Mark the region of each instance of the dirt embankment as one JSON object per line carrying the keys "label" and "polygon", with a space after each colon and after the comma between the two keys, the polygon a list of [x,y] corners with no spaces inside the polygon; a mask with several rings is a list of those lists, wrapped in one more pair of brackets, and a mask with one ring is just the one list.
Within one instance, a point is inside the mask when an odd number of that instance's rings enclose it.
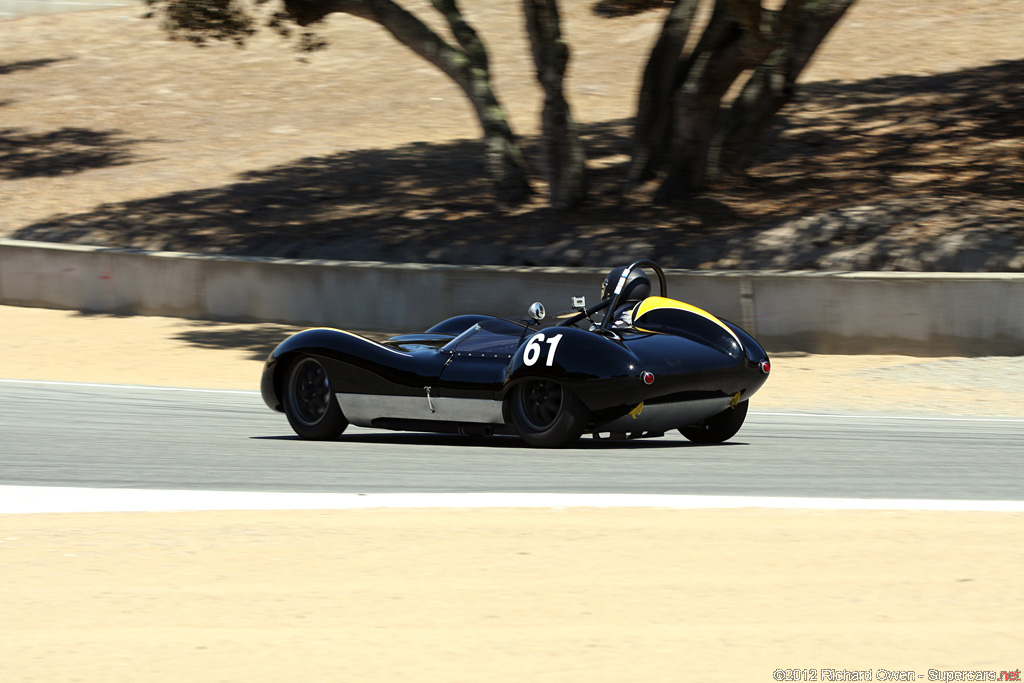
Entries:
{"label": "dirt embankment", "polygon": [[[634,257],[650,257],[675,267],[1024,271],[1024,137],[1018,103],[1024,95],[1024,44],[1018,35],[1021,0],[955,1],[859,0],[829,38],[803,78],[801,96],[782,116],[748,183],[717,188],[683,206],[619,205],[618,190],[628,158],[630,126],[642,64],[660,26],[657,12],[612,19],[593,13],[591,2],[563,3],[566,34],[573,49],[569,85],[572,104],[583,125],[593,189],[591,206],[575,214],[554,217],[539,200],[511,214],[494,210],[482,171],[477,126],[457,88],[369,22],[333,15],[321,30],[332,46],[302,64],[272,36],[260,36],[245,51],[226,45],[201,50],[166,40],[157,23],[130,9],[0,21],[0,205],[0,234],[27,239],[197,252],[459,263],[609,265]],[[539,96],[518,9],[502,3],[468,3],[465,9],[493,53],[496,87],[535,162]]]}

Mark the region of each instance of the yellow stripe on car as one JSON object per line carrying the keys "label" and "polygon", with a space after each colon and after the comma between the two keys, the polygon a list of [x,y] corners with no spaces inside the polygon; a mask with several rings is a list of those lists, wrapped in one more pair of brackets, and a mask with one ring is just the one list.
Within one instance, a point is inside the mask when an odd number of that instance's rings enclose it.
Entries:
{"label": "yellow stripe on car", "polygon": [[715,323],[730,334],[742,346],[741,342],[732,329],[712,314],[698,307],[673,299],[657,296],[652,296],[645,299],[638,305],[633,314],[634,323],[648,312],[659,309],[677,309],[695,314]]}

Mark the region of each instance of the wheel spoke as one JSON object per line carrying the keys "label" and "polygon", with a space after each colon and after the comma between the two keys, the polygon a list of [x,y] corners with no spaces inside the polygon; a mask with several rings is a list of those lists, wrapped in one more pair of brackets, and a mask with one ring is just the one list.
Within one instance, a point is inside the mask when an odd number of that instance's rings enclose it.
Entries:
{"label": "wheel spoke", "polygon": [[532,379],[524,382],[515,388],[510,404],[512,420],[521,437],[530,445],[545,447],[560,447],[575,441],[587,425],[588,413],[580,400],[570,391],[557,382],[544,379]]}
{"label": "wheel spoke", "polygon": [[295,375],[294,384],[294,403],[298,417],[304,424],[313,425],[320,421],[330,408],[330,401],[331,391],[328,377],[323,368],[316,361],[306,360]]}
{"label": "wheel spoke", "polygon": [[326,370],[314,356],[300,356],[289,363],[282,393],[283,407],[290,423],[298,435],[305,439],[318,440],[330,440],[338,437],[348,425],[339,405],[335,400],[329,376]]}
{"label": "wheel spoke", "polygon": [[547,381],[536,381],[526,385],[521,393],[524,416],[529,422],[532,428],[541,431],[549,428],[560,415],[562,403],[562,390],[558,384]]}
{"label": "wheel spoke", "polygon": [[539,412],[546,423],[550,423],[557,415],[561,404],[560,400],[553,397],[548,397],[539,407]]}

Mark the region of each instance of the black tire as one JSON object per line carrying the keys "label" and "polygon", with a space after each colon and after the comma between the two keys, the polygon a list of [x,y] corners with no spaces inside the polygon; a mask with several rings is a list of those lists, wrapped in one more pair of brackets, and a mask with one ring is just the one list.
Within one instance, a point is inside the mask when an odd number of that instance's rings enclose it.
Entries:
{"label": "black tire", "polygon": [[510,398],[510,413],[512,423],[520,437],[530,446],[548,448],[564,447],[578,440],[587,426],[590,412],[575,394],[556,382],[545,380],[528,380],[515,387]]}
{"label": "black tire", "polygon": [[729,407],[724,411],[693,425],[679,429],[680,433],[689,440],[696,443],[707,444],[721,443],[733,437],[738,431],[744,422],[749,406],[749,401],[742,401],[734,407]]}
{"label": "black tire", "polygon": [[348,422],[345,418],[337,401],[326,371],[319,361],[310,356],[298,356],[286,367],[282,393],[282,403],[289,422],[295,432],[304,439],[313,440],[333,440],[338,438],[348,426]]}

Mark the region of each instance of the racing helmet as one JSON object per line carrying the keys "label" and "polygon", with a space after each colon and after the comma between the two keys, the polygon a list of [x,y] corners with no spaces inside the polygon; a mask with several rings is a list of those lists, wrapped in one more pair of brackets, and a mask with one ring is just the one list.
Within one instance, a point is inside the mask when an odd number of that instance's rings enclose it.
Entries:
{"label": "racing helmet", "polygon": [[[641,269],[635,267],[629,274],[623,289],[621,302],[643,300],[651,295],[651,282]],[[620,267],[610,271],[603,281],[601,289],[601,297],[602,301],[612,296],[619,281],[626,267]]]}

